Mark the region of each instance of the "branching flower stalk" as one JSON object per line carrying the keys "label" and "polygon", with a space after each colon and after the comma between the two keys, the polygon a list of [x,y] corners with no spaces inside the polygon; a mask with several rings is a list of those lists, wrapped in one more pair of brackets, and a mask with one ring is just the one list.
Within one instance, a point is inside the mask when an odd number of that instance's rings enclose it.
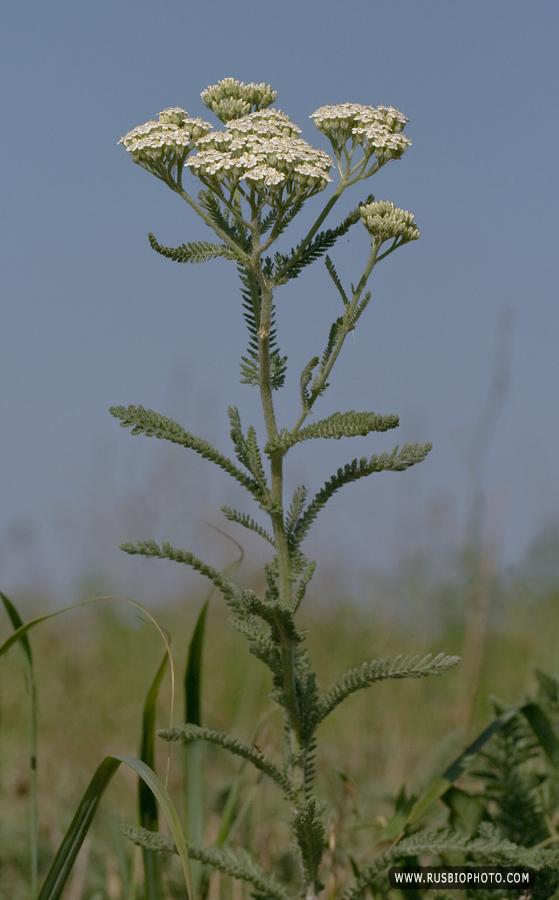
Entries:
{"label": "branching flower stalk", "polygon": [[[328,690],[320,692],[294,619],[316,566],[302,554],[301,546],[319,512],[341,486],[378,471],[401,471],[425,459],[431,444],[414,444],[369,458],[353,459],[333,475],[309,502],[306,488],[300,485],[287,508],[284,492],[284,460],[292,446],[306,439],[351,437],[398,427],[398,417],[351,410],[306,424],[326,389],[347,335],[355,329],[371,298],[366,286],[376,264],[402,245],[420,237],[412,215],[370,195],[335,227],[320,230],[345,190],[377,173],[389,161],[401,158],[411,141],[402,132],[408,119],[392,107],[373,107],[347,103],[319,108],[310,118],[330,142],[340,178],[308,231],[290,251],[268,254],[307,202],[321,194],[332,181],[333,158],[300,138],[300,129],[282,112],[270,107],[277,94],[266,84],[244,84],[228,78],[202,92],[202,100],[224,125],[221,131],[178,107],[165,109],[158,118],[134,129],[120,139],[133,160],[178,193],[214,233],[219,243],[191,242],[176,248],[164,248],[150,234],[152,248],[176,262],[199,262],[222,256],[236,263],[241,282],[244,312],[250,342],[241,364],[241,381],[259,388],[266,441],[260,447],[254,426],[243,432],[238,411],[230,407],[231,435],[237,462],[164,417],[140,407],[116,407],[111,410],[124,427],[189,447],[225,470],[248,490],[259,509],[269,517],[270,532],[245,512],[223,507],[224,516],[263,536],[274,547],[274,556],[266,566],[267,589],[264,598],[240,588],[190,553],[150,541],[122,546],[127,552],[179,560],[204,573],[221,590],[234,614],[233,625],[249,640],[249,649],[272,671],[274,700],[283,708],[286,742],[281,767],[225,733],[188,725],[160,733],[165,740],[210,741],[244,758],[271,777],[292,808],[292,836],[300,854],[301,871],[297,895],[312,900],[322,891],[320,867],[326,840],[322,805],[312,791],[317,727],[348,695],[386,678],[420,677],[440,673],[456,663],[456,658],[443,656],[373,661],[340,677]],[[310,359],[300,376],[301,407],[291,428],[278,426],[273,394],[284,386],[287,360],[279,351],[275,321],[275,291],[321,257],[343,302],[343,314],[332,323],[324,352]],[[372,244],[357,284],[347,293],[327,252],[359,221],[366,227]],[[283,898],[286,893],[253,862],[246,865],[215,849],[190,847],[191,854],[255,885],[262,896]],[[203,186],[196,199],[184,187],[186,172]],[[153,847],[145,836],[136,836],[139,843]]]}

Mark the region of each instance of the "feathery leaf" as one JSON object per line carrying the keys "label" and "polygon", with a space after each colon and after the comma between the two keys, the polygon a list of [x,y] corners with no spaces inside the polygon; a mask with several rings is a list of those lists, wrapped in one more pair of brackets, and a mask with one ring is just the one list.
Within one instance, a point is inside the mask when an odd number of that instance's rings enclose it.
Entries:
{"label": "feathery leaf", "polygon": [[268,455],[279,451],[284,452],[296,443],[313,438],[330,438],[339,439],[343,437],[364,436],[373,431],[382,432],[398,427],[399,419],[397,415],[382,416],[371,412],[356,412],[352,410],[344,413],[337,412],[326,418],[310,424],[294,433],[284,429],[275,440],[268,441],[264,449]]}
{"label": "feathery leaf", "polygon": [[432,447],[431,443],[419,444],[405,444],[400,453],[397,445],[391,453],[384,453],[380,455],[373,455],[369,460],[366,456],[359,460],[355,459],[350,463],[339,469],[315,496],[297,523],[293,531],[294,545],[298,546],[306,536],[312,523],[320,511],[337,490],[345,484],[350,483],[375,472],[384,471],[402,471],[424,460]]}
{"label": "feathery leaf", "polygon": [[344,306],[349,306],[349,301],[340,280],[336,270],[334,264],[328,254],[325,259],[325,263],[327,270],[331,277],[333,281],[343,300]]}
{"label": "feathery leaf", "polygon": [[346,698],[357,691],[368,687],[377,682],[390,679],[417,678],[440,674],[450,668],[454,667],[459,661],[459,656],[446,656],[441,653],[433,657],[430,653],[421,659],[418,655],[414,656],[398,656],[392,661],[388,658],[364,663],[360,668],[356,668],[347,672],[339,678],[327,692],[321,697],[317,712],[317,723],[323,720]]}
{"label": "feathery leaf", "polygon": [[202,263],[214,258],[221,257],[231,260],[235,260],[239,258],[231,249],[224,244],[212,244],[205,241],[184,243],[176,248],[171,248],[160,245],[151,232],[148,236],[151,247],[157,252],[167,258],[179,263]]}
{"label": "feathery leaf", "polygon": [[[253,885],[261,894],[274,900],[290,900],[290,896],[276,879],[272,876],[268,876],[246,851],[241,851],[238,855],[228,848],[221,848],[214,846],[202,846],[198,844],[188,842],[187,846],[189,857],[204,863],[217,870],[233,878],[245,881]],[[121,825],[121,831],[136,845],[158,852],[177,853],[175,843],[171,836],[164,835],[128,825]]]}
{"label": "feathery leaf", "polygon": [[220,572],[201,560],[193,554],[184,550],[173,548],[169,543],[165,542],[159,547],[156,542],[152,540],[134,543],[123,543],[119,546],[123,551],[131,555],[140,555],[150,558],[170,559],[187,565],[204,575],[218,587],[227,599],[236,597],[239,593],[239,589],[235,584],[224,577]]}
{"label": "feathery leaf", "polygon": [[248,515],[226,506],[222,506],[221,509],[226,518],[230,521],[238,523],[249,530],[254,532],[266,540],[275,548],[275,541],[264,528],[263,528]]}
{"label": "feathery leaf", "polygon": [[121,420],[121,427],[132,427],[131,435],[143,434],[172,442],[192,449],[203,457],[210,460],[223,469],[251,492],[259,502],[262,498],[262,490],[258,482],[246,475],[227,457],[222,454],[206,441],[187,432],[177,423],[151,410],[147,410],[140,406],[127,406],[110,407],[110,414]]}
{"label": "feathery leaf", "polygon": [[159,730],[158,735],[164,740],[171,742],[179,741],[185,743],[189,743],[201,740],[218,745],[232,753],[249,761],[258,769],[270,777],[283,791],[290,800],[294,799],[294,790],[289,780],[257,747],[248,745],[234,738],[225,732],[217,731],[191,724],[185,724],[171,728]]}
{"label": "feathery leaf", "polygon": [[292,829],[301,854],[306,883],[313,886],[317,892],[322,886],[318,884],[318,871],[326,843],[325,829],[320,814],[320,807],[315,797],[311,797],[298,809],[294,813],[292,821]]}

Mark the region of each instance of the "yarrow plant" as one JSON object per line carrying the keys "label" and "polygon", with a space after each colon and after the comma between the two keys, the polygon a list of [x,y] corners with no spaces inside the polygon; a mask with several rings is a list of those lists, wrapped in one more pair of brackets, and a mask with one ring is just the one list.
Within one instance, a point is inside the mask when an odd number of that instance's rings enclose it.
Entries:
{"label": "yarrow plant", "polygon": [[[189,552],[151,541],[121,545],[125,552],[180,561],[203,573],[220,589],[233,613],[232,625],[249,640],[249,650],[272,671],[273,701],[284,710],[285,740],[281,765],[231,736],[190,723],[158,732],[166,741],[208,741],[248,760],[275,782],[291,809],[291,830],[301,867],[295,894],[310,900],[322,891],[321,864],[325,847],[324,808],[313,789],[317,731],[321,722],[348,696],[380,680],[440,674],[458,661],[445,655],[375,660],[345,674],[327,690],[320,690],[295,619],[316,566],[301,550],[312,523],[333,494],[344,485],[380,471],[402,471],[424,460],[432,445],[414,444],[348,462],[328,479],[312,500],[303,485],[288,499],[283,491],[286,455],[296,443],[318,438],[341,438],[386,431],[398,427],[398,416],[352,410],[309,421],[318,400],[323,396],[345,340],[367,308],[371,295],[366,286],[376,263],[420,235],[412,214],[369,196],[334,228],[319,230],[346,189],[370,177],[391,161],[401,158],[411,142],[402,132],[408,119],[396,109],[347,103],[318,108],[310,118],[330,142],[333,157],[307,143],[286,114],[269,106],[277,97],[269,86],[226,79],[202,92],[202,101],[223,123],[221,130],[177,107],[165,109],[155,120],[133,129],[120,139],[133,161],[155,175],[189,204],[219,239],[219,243],[188,242],[175,249],[163,247],[150,235],[152,248],[174,261],[195,263],[222,256],[237,263],[249,342],[241,363],[241,380],[260,390],[265,436],[260,440],[255,425],[243,430],[238,409],[231,407],[229,413],[235,460],[161,415],[137,406],[112,408],[111,413],[135,434],[144,433],[189,447],[222,468],[247,490],[268,521],[268,527],[244,511],[223,507],[225,518],[259,534],[274,550],[265,568],[267,589],[264,596],[244,589]],[[279,425],[273,394],[284,386],[288,361],[279,348],[275,318],[276,290],[322,257],[343,304],[343,314],[332,322],[322,354],[311,357],[300,376],[300,406],[291,426]],[[328,253],[339,237],[361,222],[370,235],[370,248],[357,284],[346,290]],[[336,185],[309,230],[289,252],[270,251],[306,203],[334,182],[331,172],[336,167]],[[284,898],[286,889],[252,863],[236,865],[235,875],[253,883],[260,896]],[[203,847],[190,846],[190,855],[231,873],[231,863]],[[161,839],[131,829],[132,837],[147,848],[161,847]],[[184,187],[187,172],[203,185],[196,198]],[[356,882],[352,891],[356,898],[362,890]]]}

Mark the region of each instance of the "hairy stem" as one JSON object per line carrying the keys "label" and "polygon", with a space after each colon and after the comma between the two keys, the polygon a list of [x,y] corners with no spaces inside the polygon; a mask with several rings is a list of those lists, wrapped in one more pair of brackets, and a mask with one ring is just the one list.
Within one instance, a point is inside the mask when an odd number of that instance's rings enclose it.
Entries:
{"label": "hairy stem", "polygon": [[214,222],[205,210],[200,206],[193,199],[185,190],[174,185],[168,182],[170,187],[178,193],[230,249],[233,250],[241,263],[246,266],[250,264],[250,258],[243,248],[236,242]]}
{"label": "hairy stem", "polygon": [[[260,289],[260,326],[258,332],[259,358],[259,385],[264,419],[268,442],[279,436],[273,400],[270,372],[270,336],[273,307],[273,287],[262,271],[260,260],[261,248],[258,216],[254,216],[251,229],[253,246],[251,266]],[[284,451],[277,451],[271,455],[271,484],[269,513],[272,524],[278,562],[278,589],[280,603],[288,609],[292,609],[292,592],[291,563],[284,518],[283,501],[283,463]],[[286,722],[291,754],[296,756],[300,750],[298,737],[301,732],[300,714],[297,696],[295,659],[296,653],[296,641],[285,632],[279,620],[276,624],[280,640],[280,649],[282,660],[282,686],[286,715]]]}

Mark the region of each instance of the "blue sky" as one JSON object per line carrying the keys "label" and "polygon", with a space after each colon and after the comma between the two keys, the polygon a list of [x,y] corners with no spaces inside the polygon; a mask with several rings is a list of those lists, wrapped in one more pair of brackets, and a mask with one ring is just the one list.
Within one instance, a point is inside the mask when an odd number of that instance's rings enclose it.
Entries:
{"label": "blue sky", "polygon": [[[259,424],[255,390],[238,384],[238,358],[245,346],[234,268],[223,259],[199,268],[176,265],[150,251],[148,230],[167,246],[211,236],[180,199],[129,160],[117,141],[123,133],[174,104],[209,119],[199,92],[224,77],[268,83],[279,92],[276,105],[291,116],[311,144],[330,149],[308,117],[320,105],[345,101],[396,106],[410,119],[406,132],[413,144],[404,156],[347,196],[344,212],[371,192],[414,213],[422,238],[380,264],[370,284],[374,299],[353,340],[348,342],[333,386],[319,413],[350,408],[400,414],[400,432],[322,448],[318,459],[294,450],[292,482],[317,490],[336,467],[357,455],[384,451],[397,442],[433,440],[434,450],[426,462],[405,474],[383,475],[344,489],[318,520],[309,550],[347,567],[349,581],[360,568],[390,569],[415,548],[438,553],[463,539],[472,493],[468,467],[497,352],[508,357],[508,390],[485,452],[474,454],[474,481],[485,495],[485,531],[503,565],[516,565],[539,530],[556,516],[559,490],[557,391],[559,370],[557,280],[557,44],[559,9],[555,3],[425,1],[310,3],[143,2],[54,0],[45,5],[22,0],[6,14],[2,36],[2,265],[0,351],[0,581],[7,592],[32,584],[62,595],[85,572],[116,577],[123,591],[145,590],[143,561],[121,562],[118,541],[155,537],[224,560],[232,555],[202,520],[221,525],[219,502],[245,502],[205,461],[151,439],[130,437],[108,414],[109,405],[135,403],[156,409],[228,448],[227,405],[238,404],[245,422]],[[312,270],[277,297],[281,344],[293,365],[282,412],[290,422],[300,369],[322,346],[331,321],[338,315],[336,294],[323,273]],[[365,237],[340,245],[334,256],[346,281],[358,278]]]}

